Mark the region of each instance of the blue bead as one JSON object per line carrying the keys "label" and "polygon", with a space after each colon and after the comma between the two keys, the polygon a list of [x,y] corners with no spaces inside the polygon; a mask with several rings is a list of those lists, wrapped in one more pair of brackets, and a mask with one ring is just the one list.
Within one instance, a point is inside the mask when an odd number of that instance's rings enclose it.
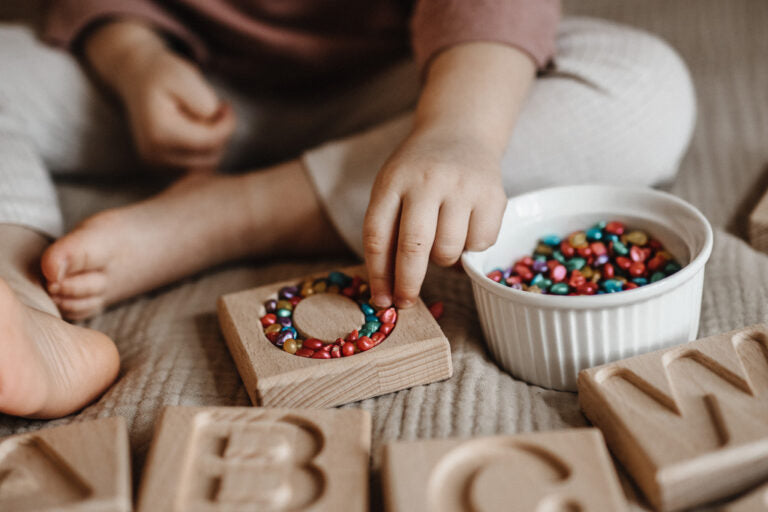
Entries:
{"label": "blue bead", "polygon": [[281,332],[289,332],[291,333],[293,338],[296,339],[298,335],[298,334],[295,328],[291,326],[286,326],[281,329]]}
{"label": "blue bead", "polygon": [[591,241],[597,241],[602,239],[603,235],[601,229],[597,228],[598,227],[594,227],[587,230],[586,233],[587,238]]}
{"label": "blue bead", "polygon": [[375,310],[373,307],[366,303],[362,303],[360,307],[364,315],[368,316],[371,315],[375,315]]}
{"label": "blue bead", "polygon": [[379,318],[374,315],[366,315],[365,318],[365,322],[379,322]]}
{"label": "blue bead", "polygon": [[279,309],[276,311],[276,315],[279,317],[288,317],[292,316],[292,312],[290,310],[286,309]]}
{"label": "blue bead", "polygon": [[623,283],[621,281],[614,279],[610,279],[603,281],[602,286],[604,290],[608,293],[612,293],[622,291],[623,287]]}
{"label": "blue bead", "polygon": [[600,221],[594,224],[596,225],[592,226],[596,229],[602,230],[603,229],[607,226],[607,222],[605,221]]}
{"label": "blue bead", "polygon": [[334,284],[342,288],[347,286],[351,281],[350,277],[343,273],[334,271],[329,273],[328,277],[328,281],[332,284]]}
{"label": "blue bead", "polygon": [[561,242],[561,238],[557,235],[553,234],[549,234],[542,237],[540,240],[543,244],[550,246],[558,246]]}
{"label": "blue bead", "polygon": [[620,239],[618,235],[610,233],[608,233],[604,235],[604,240],[607,242],[613,242],[620,241]]}
{"label": "blue bead", "polygon": [[275,341],[275,345],[279,347],[282,347],[285,342],[289,339],[295,339],[292,333],[287,331],[285,331],[280,333],[277,337]]}
{"label": "blue bead", "polygon": [[632,279],[632,283],[633,282],[639,286],[643,286],[647,284],[648,284],[648,280],[645,278],[641,277],[637,277],[637,278]]}
{"label": "blue bead", "polygon": [[544,276],[540,273],[535,275],[532,279],[530,283],[531,286],[539,286],[539,284],[544,278]]}

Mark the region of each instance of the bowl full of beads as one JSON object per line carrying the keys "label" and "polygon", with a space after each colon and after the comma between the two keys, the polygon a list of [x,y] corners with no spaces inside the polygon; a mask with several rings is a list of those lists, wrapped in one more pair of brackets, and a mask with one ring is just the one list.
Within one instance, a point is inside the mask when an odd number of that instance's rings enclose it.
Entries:
{"label": "bowl full of beads", "polygon": [[579,370],[693,340],[698,330],[705,265],[712,250],[713,236],[709,222],[695,207],[672,195],[651,189],[596,185],[582,185],[543,189],[509,199],[496,244],[484,251],[463,253],[462,264],[470,277],[484,335],[492,355],[507,372],[530,383],[553,389],[574,391]]}

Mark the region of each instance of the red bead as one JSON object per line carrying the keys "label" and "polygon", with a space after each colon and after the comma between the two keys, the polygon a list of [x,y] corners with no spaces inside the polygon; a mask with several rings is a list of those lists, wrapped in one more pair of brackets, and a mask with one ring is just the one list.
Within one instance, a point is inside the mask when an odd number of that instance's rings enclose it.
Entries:
{"label": "red bead", "polygon": [[371,339],[373,340],[375,345],[377,345],[383,341],[386,337],[386,335],[380,332],[376,332],[371,335]]}
{"label": "red bead", "polygon": [[661,256],[657,255],[648,261],[647,265],[647,269],[651,272],[655,272],[660,268],[666,263],[666,259]]}
{"label": "red bead", "polygon": [[550,273],[550,277],[553,281],[558,282],[562,281],[566,278],[567,274],[567,268],[561,264],[557,264],[551,268]]}
{"label": "red bead", "polygon": [[358,289],[359,287],[362,283],[362,279],[358,276],[354,276],[351,282],[350,286],[354,289]]}
{"label": "red bead", "polygon": [[299,296],[295,296],[288,300],[292,304],[292,306],[296,306],[302,299],[303,298]]}
{"label": "red bead", "polygon": [[301,348],[300,348],[296,351],[295,355],[303,357],[312,357],[314,353],[314,351],[308,348],[304,347]]}
{"label": "red bead", "polygon": [[615,262],[618,267],[624,270],[627,270],[632,265],[632,261],[628,258],[622,256],[618,256],[620,257],[615,258]]}
{"label": "red bead", "polygon": [[520,276],[524,281],[528,281],[533,278],[533,274],[530,268],[521,263],[517,263],[513,268],[516,274]]}
{"label": "red bead", "polygon": [[487,274],[487,277],[496,282],[500,282],[501,281],[503,277],[503,273],[499,270],[495,270]]}
{"label": "red bead", "polygon": [[350,356],[355,354],[355,344],[350,342],[343,344],[341,351],[342,349],[342,355],[346,357],[346,356]]}
{"label": "red bead", "polygon": [[590,247],[586,246],[578,249],[577,250],[578,255],[583,258],[588,259],[592,257],[593,253]]}
{"label": "red bead", "polygon": [[645,274],[646,268],[644,263],[640,261],[632,263],[628,270],[629,274],[633,277],[640,277]]}
{"label": "red bead", "polygon": [[645,253],[640,247],[636,246],[632,246],[629,253],[630,259],[635,262],[645,261],[646,258]]}
{"label": "red bead", "polygon": [[264,315],[260,320],[263,327],[268,327],[268,326],[273,324],[277,321],[277,317],[276,315],[272,313],[267,313],[269,314]]}
{"label": "red bead", "polygon": [[332,348],[333,347],[337,345],[333,344],[330,344],[330,343],[328,344],[324,344],[321,350],[323,350],[327,352],[330,352]]}
{"label": "red bead", "polygon": [[357,347],[361,351],[366,351],[373,348],[374,344],[373,340],[367,336],[363,336],[358,339],[356,343]]}
{"label": "red bead", "polygon": [[553,268],[560,264],[560,262],[554,259],[551,259],[547,261],[547,266],[550,271],[551,272]]}
{"label": "red bead", "polygon": [[443,303],[441,301],[437,301],[429,306],[429,310],[434,318],[437,320],[441,317],[443,313],[444,307]]}
{"label": "red bead", "polygon": [[273,333],[267,333],[266,335],[270,342],[275,343],[275,342],[277,338],[280,334],[280,332],[275,332]]}
{"label": "red bead", "polygon": [[567,240],[565,240],[561,242],[560,247],[561,252],[566,258],[570,258],[574,256],[575,252],[575,248],[573,248]]}
{"label": "red bead", "polygon": [[632,282],[628,282],[624,284],[623,290],[629,290],[633,289],[638,288],[639,285],[636,283]]}
{"label": "red bead", "polygon": [[657,240],[652,238],[648,241],[647,246],[656,251],[657,250],[662,250],[663,246],[660,241]]}
{"label": "red bead", "polygon": [[333,345],[331,350],[330,353],[332,358],[338,358],[342,357],[341,351],[341,347],[337,345]]}
{"label": "red bead", "polygon": [[356,294],[355,292],[355,288],[349,286],[342,289],[342,294],[350,298],[354,298]]}
{"label": "red bead", "polygon": [[312,350],[318,350],[322,348],[323,344],[321,340],[314,338],[309,338],[305,340],[304,341],[302,346],[308,348]]}
{"label": "red bead", "polygon": [[607,224],[605,228],[606,232],[617,235],[622,235],[625,230],[625,226],[621,223],[617,221],[612,221]]}
{"label": "red bead", "polygon": [[314,354],[310,357],[318,359],[330,359],[332,355],[328,352],[321,350],[314,352]]}
{"label": "red bead", "polygon": [[590,248],[593,254],[593,255],[598,256],[604,255],[608,252],[607,248],[603,242],[594,242],[590,244]]}
{"label": "red bead", "polygon": [[530,256],[525,256],[516,262],[515,264],[521,264],[528,267],[532,266],[534,261],[532,257]]}
{"label": "red bead", "polygon": [[379,311],[376,315],[382,323],[395,323],[397,318],[397,310],[393,307],[392,307]]}
{"label": "red bead", "polygon": [[569,277],[568,285],[571,287],[576,288],[580,286],[586,282],[586,278],[582,275],[580,271],[575,269],[573,270],[570,279]]}
{"label": "red bead", "polygon": [[606,263],[602,268],[602,273],[604,278],[609,279],[613,278],[615,275],[615,270],[612,264],[610,263]]}
{"label": "red bead", "polygon": [[345,341],[349,342],[353,342],[357,340],[359,336],[358,330],[356,329],[355,329],[346,336]]}
{"label": "red bead", "polygon": [[395,327],[394,324],[388,323],[383,323],[379,328],[378,332],[380,332],[384,334],[385,335],[389,335],[393,328]]}
{"label": "red bead", "polygon": [[577,288],[577,293],[583,295],[594,295],[597,291],[598,287],[596,283],[586,282],[582,284]]}

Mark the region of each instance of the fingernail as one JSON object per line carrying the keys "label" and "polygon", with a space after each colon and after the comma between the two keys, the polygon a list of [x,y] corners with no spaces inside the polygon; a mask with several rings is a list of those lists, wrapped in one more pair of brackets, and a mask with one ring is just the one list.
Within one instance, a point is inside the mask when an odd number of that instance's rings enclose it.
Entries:
{"label": "fingernail", "polygon": [[397,301],[397,307],[402,308],[408,308],[414,305],[413,301],[409,299],[402,299]]}
{"label": "fingernail", "polygon": [[380,293],[374,295],[373,301],[375,306],[383,308],[391,305],[392,301],[389,295]]}

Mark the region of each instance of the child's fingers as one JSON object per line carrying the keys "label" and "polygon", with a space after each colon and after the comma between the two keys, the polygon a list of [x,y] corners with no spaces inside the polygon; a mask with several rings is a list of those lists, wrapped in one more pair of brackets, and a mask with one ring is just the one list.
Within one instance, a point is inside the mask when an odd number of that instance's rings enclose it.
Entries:
{"label": "child's fingers", "polygon": [[399,230],[395,263],[395,287],[394,291],[395,303],[398,307],[411,307],[417,298],[426,273],[430,252],[434,241],[440,202],[426,198],[416,199],[406,197],[403,202],[403,206]]}
{"label": "child's fingers", "polygon": [[457,201],[446,200],[440,208],[436,235],[431,254],[431,260],[440,266],[451,266],[458,260],[464,248],[469,224],[471,211],[469,207]]}
{"label": "child's fingers", "polygon": [[397,223],[400,211],[400,197],[393,193],[377,194],[373,193],[364,221],[363,234],[363,243],[364,253],[373,303],[382,308],[392,304],[392,292],[395,243],[396,239]]}
{"label": "child's fingers", "polygon": [[234,115],[226,115],[214,123],[205,123],[192,120],[182,112],[177,110],[166,115],[157,115],[154,122],[158,125],[152,137],[154,141],[166,150],[183,151],[192,151],[202,153],[219,151],[234,131]]}
{"label": "child's fingers", "polygon": [[473,209],[470,219],[466,243],[466,249],[473,251],[482,251],[494,244],[497,238],[503,216],[505,201],[496,201],[490,200]]}

